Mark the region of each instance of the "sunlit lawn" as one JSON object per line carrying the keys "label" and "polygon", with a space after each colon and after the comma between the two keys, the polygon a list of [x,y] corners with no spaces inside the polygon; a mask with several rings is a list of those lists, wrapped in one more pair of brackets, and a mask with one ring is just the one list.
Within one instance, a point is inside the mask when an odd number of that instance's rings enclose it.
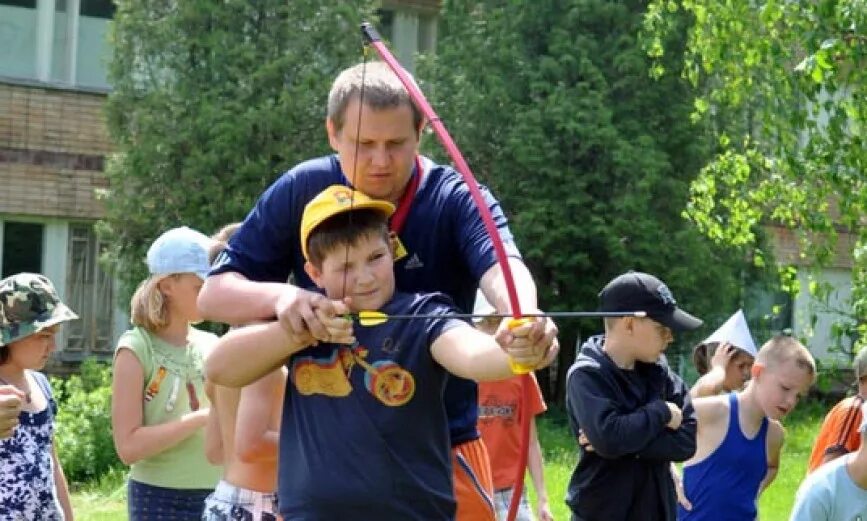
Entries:
{"label": "sunlit lawn", "polygon": [[[822,407],[816,404],[802,405],[786,422],[787,437],[778,477],[771,487],[764,493],[760,501],[760,521],[787,521],[797,487],[803,477],[813,440],[824,413]],[[567,484],[576,460],[575,445],[562,411],[554,408],[539,422],[539,434],[546,460],[545,475],[552,510],[556,520],[568,521],[570,517],[568,508],[563,501]],[[77,521],[116,521],[126,519],[126,490],[123,473],[116,472],[106,476],[99,482],[76,487],[72,497]],[[535,503],[535,495],[529,479],[527,483],[531,492],[531,499]]]}

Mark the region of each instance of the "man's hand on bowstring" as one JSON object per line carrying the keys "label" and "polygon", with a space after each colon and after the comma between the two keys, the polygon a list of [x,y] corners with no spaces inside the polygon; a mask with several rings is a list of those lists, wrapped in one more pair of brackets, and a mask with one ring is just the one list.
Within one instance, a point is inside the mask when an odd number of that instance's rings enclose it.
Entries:
{"label": "man's hand on bowstring", "polygon": [[332,334],[327,324],[323,322],[322,317],[334,317],[340,313],[334,301],[319,293],[287,285],[286,289],[275,305],[275,313],[277,318],[293,340],[299,343],[314,343],[318,341],[329,342]]}
{"label": "man's hand on bowstring", "polygon": [[[523,365],[532,366],[538,369],[548,366],[556,357],[559,350],[559,344],[556,337],[558,330],[555,323],[549,317],[529,319],[516,327],[512,326],[513,318],[504,318],[494,336],[500,345],[509,355],[515,361]],[[543,313],[537,310],[527,312],[532,314]]]}
{"label": "man's hand on bowstring", "polygon": [[351,312],[349,305],[352,300],[348,297],[342,301],[336,300],[331,300],[328,308],[323,307],[314,309],[316,316],[319,321],[325,328],[327,332],[327,338],[324,340],[330,343],[346,344],[353,345],[356,341],[354,336],[353,321],[348,316]]}

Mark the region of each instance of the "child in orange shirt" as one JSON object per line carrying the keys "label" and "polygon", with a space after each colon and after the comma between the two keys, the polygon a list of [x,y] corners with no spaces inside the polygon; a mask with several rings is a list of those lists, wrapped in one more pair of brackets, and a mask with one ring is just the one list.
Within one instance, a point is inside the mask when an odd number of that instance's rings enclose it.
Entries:
{"label": "child in orange shirt", "polygon": [[[515,479],[519,471],[517,464],[519,459],[522,416],[527,413],[522,407],[523,387],[521,378],[515,377],[504,380],[479,383],[479,418],[478,427],[487,449],[491,464],[497,521],[505,521],[512,498]],[[528,459],[528,468],[537,496],[537,513],[539,521],[554,521],[549,506],[544,479],[542,454],[534,418],[530,425],[530,435]],[[535,418],[547,410],[534,374],[530,373],[533,388],[529,394],[528,411]],[[496,332],[501,319],[492,316],[474,319],[477,329],[492,335]],[[488,315],[496,312],[481,292],[477,292],[473,314]],[[534,521],[524,488],[515,521]]]}
{"label": "child in orange shirt", "polygon": [[810,456],[807,473],[810,473],[823,464],[847,453],[856,451],[861,445],[861,436],[858,429],[862,419],[861,405],[867,395],[867,349],[862,349],[858,354],[853,362],[853,370],[855,375],[858,391],[855,396],[845,398],[836,404],[825,417],[815,442]]}

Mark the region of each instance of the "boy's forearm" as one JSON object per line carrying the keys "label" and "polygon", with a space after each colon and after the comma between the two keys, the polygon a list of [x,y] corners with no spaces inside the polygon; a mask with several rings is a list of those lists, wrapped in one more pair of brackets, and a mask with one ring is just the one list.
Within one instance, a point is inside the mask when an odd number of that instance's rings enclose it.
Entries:
{"label": "boy's forearm", "polygon": [[463,363],[459,364],[455,371],[450,371],[455,375],[480,382],[489,381],[498,381],[510,378],[514,375],[509,363],[508,355],[497,345],[493,345],[475,350],[466,357]]}
{"label": "boy's forearm", "polygon": [[239,273],[233,272],[225,272],[207,278],[198,297],[198,308],[204,319],[235,325],[248,323],[252,321],[274,319],[276,303],[285,291],[298,290],[295,286],[286,283],[260,282],[249,280]]}
{"label": "boy's forearm", "polygon": [[530,430],[530,436],[531,436],[528,455],[528,468],[536,493],[537,499],[540,503],[548,501],[544,475],[544,463],[542,455],[540,443],[538,439],[538,433],[534,417],[531,421]]}
{"label": "boy's forearm", "polygon": [[293,339],[280,323],[274,322],[252,325],[230,331],[218,340],[216,345],[206,360],[206,370],[207,378],[217,384],[229,387],[242,387],[248,385],[283,365],[288,357],[310,345]]}

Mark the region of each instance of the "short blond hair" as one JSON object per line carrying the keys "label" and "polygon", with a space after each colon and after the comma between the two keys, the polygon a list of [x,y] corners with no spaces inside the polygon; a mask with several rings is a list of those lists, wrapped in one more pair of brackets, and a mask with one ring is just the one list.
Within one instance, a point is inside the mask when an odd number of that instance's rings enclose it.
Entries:
{"label": "short blond hair", "polygon": [[346,119],[346,109],[352,99],[363,96],[363,102],[367,107],[377,110],[390,109],[408,105],[412,112],[414,129],[419,130],[424,120],[424,115],[413,102],[408,92],[398,77],[385,62],[375,61],[357,64],[342,71],[335,80],[329,93],[327,108],[327,116],[337,131],[341,131]]}
{"label": "short blond hair", "polygon": [[808,349],[792,336],[786,335],[775,335],[760,348],[757,354],[755,362],[765,367],[772,368],[790,361],[794,363],[798,368],[804,370],[815,380],[817,372],[815,361]]}
{"label": "short blond hair", "polygon": [[168,301],[159,289],[159,282],[167,277],[163,275],[151,275],[139,284],[131,300],[130,309],[131,322],[136,326],[142,327],[153,332],[161,329],[168,325],[169,320]]}

